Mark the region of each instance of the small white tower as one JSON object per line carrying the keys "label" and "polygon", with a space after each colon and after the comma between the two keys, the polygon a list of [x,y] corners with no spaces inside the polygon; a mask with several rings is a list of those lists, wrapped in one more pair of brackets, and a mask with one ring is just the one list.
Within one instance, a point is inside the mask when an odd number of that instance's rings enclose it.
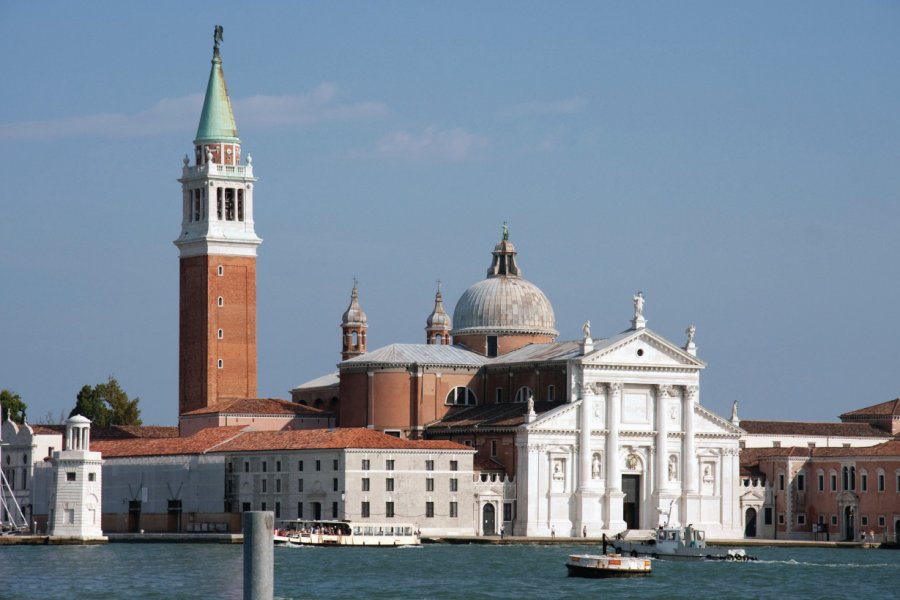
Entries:
{"label": "small white tower", "polygon": [[54,490],[50,499],[49,535],[53,537],[75,538],[84,540],[103,539],[101,524],[102,472],[102,461],[100,452],[91,452],[89,448],[90,436],[90,420],[80,415],[75,415],[67,420],[64,450],[52,453]]}

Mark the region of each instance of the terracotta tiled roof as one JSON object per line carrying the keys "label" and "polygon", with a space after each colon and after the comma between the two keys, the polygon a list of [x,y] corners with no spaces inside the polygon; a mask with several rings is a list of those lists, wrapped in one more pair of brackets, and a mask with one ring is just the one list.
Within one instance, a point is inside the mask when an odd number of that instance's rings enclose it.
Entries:
{"label": "terracotta tiled roof", "polygon": [[796,446],[786,447],[756,448],[746,448],[740,451],[741,470],[752,470],[758,467],[760,460],[772,458],[798,458],[809,457],[818,458],[841,457],[854,457],[863,458],[867,457],[900,456],[900,440],[894,439],[874,446],[858,447],[817,447],[813,448]]}
{"label": "terracotta tiled roof", "polygon": [[473,470],[477,472],[501,472],[505,473],[506,470],[504,466],[491,458],[483,455],[480,453],[476,453],[473,463]]}
{"label": "terracotta tiled roof", "polygon": [[215,405],[186,413],[182,416],[206,415],[211,414],[272,415],[299,415],[322,416],[331,414],[315,408],[278,399],[246,398],[235,398],[233,399],[222,399]]}
{"label": "terracotta tiled roof", "polygon": [[849,437],[864,437],[891,438],[890,434],[865,423],[830,423],[777,421],[740,420],[740,427],[750,434],[777,435],[816,436]]}
{"label": "terracotta tiled roof", "polygon": [[[115,426],[99,427],[92,425],[90,433],[92,441],[119,439],[150,438],[170,438],[179,437],[178,428],[174,426]],[[33,431],[37,434],[57,434],[64,435],[66,427],[64,424],[54,424],[50,425],[31,425]]]}
{"label": "terracotta tiled roof", "polygon": [[232,427],[218,427],[204,429],[189,437],[163,438],[144,438],[91,440],[91,450],[101,452],[104,458],[151,456],[190,455],[206,453],[228,439],[241,434],[243,427],[236,426]]}
{"label": "terracotta tiled roof", "polygon": [[[430,423],[425,429],[465,429],[477,427],[481,429],[492,427],[501,428],[514,428],[524,423],[527,407],[526,403],[503,403],[499,404],[488,404],[472,407],[457,407],[451,408],[447,415],[440,420]],[[536,402],[534,406],[535,412],[539,414],[560,406],[561,402]]]}
{"label": "terracotta tiled roof", "polygon": [[239,436],[216,448],[215,452],[241,452],[275,450],[326,449],[347,449],[352,448],[395,449],[400,450],[415,449],[456,450],[460,451],[473,450],[468,447],[454,442],[438,440],[418,441],[401,439],[366,428],[337,428],[332,430],[322,429],[279,431],[246,431]]}
{"label": "terracotta tiled roof", "polygon": [[839,415],[841,419],[859,417],[900,417],[900,398],[885,402]]}

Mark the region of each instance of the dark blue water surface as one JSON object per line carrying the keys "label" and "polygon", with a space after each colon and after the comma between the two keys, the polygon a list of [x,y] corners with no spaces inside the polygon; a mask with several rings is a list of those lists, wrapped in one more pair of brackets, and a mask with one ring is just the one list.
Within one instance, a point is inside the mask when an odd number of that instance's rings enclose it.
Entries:
{"label": "dark blue water surface", "polygon": [[[900,598],[900,550],[809,548],[748,548],[760,561],[748,563],[654,561],[651,577],[617,580],[567,578],[564,563],[568,554],[591,552],[590,547],[554,545],[489,546],[477,545],[428,545],[416,548],[275,548],[275,597],[281,599],[356,598],[472,598],[509,599],[532,598],[582,598],[689,599]],[[0,599],[57,599],[179,598],[242,599],[243,549],[241,545],[189,544],[113,544],[98,546],[0,546]]]}

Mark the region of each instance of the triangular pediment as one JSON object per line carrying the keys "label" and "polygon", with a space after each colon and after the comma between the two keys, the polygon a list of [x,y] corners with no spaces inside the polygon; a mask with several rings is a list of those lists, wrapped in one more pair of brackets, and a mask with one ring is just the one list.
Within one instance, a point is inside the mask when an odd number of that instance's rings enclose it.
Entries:
{"label": "triangular pediment", "polygon": [[631,330],[613,338],[599,342],[591,353],[583,357],[581,361],[583,365],[596,365],[629,367],[676,368],[701,369],[705,367],[704,363],[681,348],[647,328],[636,330]]}
{"label": "triangular pediment", "polygon": [[524,427],[529,431],[547,430],[560,431],[576,431],[578,427],[578,406],[580,406],[580,401],[564,404],[540,415],[531,423],[525,424]]}
{"label": "triangular pediment", "polygon": [[699,404],[695,404],[695,416],[694,427],[697,434],[717,435],[740,436],[746,433],[744,430]]}

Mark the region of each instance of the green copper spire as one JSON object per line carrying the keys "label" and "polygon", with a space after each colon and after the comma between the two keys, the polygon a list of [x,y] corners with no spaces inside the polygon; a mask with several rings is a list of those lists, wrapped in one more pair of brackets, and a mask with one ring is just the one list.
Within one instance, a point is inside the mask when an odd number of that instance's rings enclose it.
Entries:
{"label": "green copper spire", "polygon": [[199,143],[212,141],[240,143],[222,68],[222,63],[219,51],[219,46],[223,38],[223,28],[217,24],[214,35],[214,50],[210,75],[195,143]]}

